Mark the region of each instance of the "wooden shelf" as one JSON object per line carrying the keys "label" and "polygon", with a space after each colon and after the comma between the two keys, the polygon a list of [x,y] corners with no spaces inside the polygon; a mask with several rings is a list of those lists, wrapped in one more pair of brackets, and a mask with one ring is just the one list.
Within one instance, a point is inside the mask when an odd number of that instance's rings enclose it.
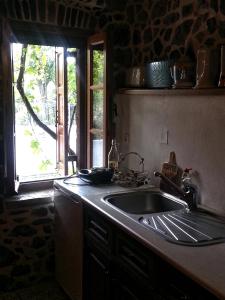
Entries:
{"label": "wooden shelf", "polygon": [[119,89],[118,93],[120,94],[133,95],[160,95],[164,96],[169,95],[207,95],[225,95],[225,88],[221,88],[197,89],[191,88],[193,89],[146,89],[126,88],[121,88],[123,89]]}

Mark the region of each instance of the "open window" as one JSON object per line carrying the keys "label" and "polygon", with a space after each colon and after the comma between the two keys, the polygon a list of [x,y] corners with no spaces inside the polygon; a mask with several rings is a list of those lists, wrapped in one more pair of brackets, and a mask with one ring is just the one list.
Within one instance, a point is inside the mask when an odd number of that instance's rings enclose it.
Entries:
{"label": "open window", "polygon": [[102,33],[91,36],[88,40],[88,57],[87,64],[88,62],[87,90],[88,94],[87,95],[88,102],[87,113],[87,143],[88,167],[102,167],[107,165],[107,149],[108,121],[108,90],[106,87],[108,79],[107,64],[107,42],[105,33]]}
{"label": "open window", "polygon": [[[5,27],[3,31],[3,41],[4,47],[2,47],[4,96],[4,136],[5,176],[7,189],[6,193],[14,193],[16,181],[24,182],[37,181],[45,179],[52,179],[74,173],[77,167],[86,167],[86,157],[83,150],[86,146],[86,139],[83,133],[85,129],[85,109],[86,105],[85,86],[86,37],[76,38],[76,33],[67,34],[60,36],[53,30],[36,34],[31,32],[24,27],[21,31],[14,27],[12,31]],[[37,31],[36,26],[32,29]]]}
{"label": "open window", "polygon": [[70,48],[28,44],[12,43],[14,84],[13,85],[15,120],[15,139],[16,173],[20,180],[23,182],[53,178],[74,173],[76,169],[76,165],[77,157],[76,152],[77,132],[76,111],[78,99],[76,74],[77,64],[76,55],[79,50],[75,48]]}

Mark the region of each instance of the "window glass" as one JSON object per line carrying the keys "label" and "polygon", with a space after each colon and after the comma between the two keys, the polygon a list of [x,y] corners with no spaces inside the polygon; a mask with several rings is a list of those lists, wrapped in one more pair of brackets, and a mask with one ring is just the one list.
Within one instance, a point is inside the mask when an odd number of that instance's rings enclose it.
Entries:
{"label": "window glass", "polygon": [[[75,171],[76,163],[77,124],[76,119],[77,95],[76,60],[76,48],[65,49],[60,47],[38,45],[13,43],[12,45],[13,53],[13,65],[15,116],[15,136],[16,172],[21,182],[31,181],[58,177],[67,173],[65,166],[70,163],[69,172],[71,173]],[[66,159],[59,162],[58,156],[59,150]],[[68,164],[67,158],[68,154],[70,156]],[[66,54],[66,61],[64,58],[64,51]],[[59,60],[56,56],[61,55]],[[66,74],[63,73],[67,70]]]}
{"label": "window glass", "polygon": [[93,128],[99,129],[103,129],[103,113],[104,105],[103,107],[104,101],[103,90],[94,90],[93,93]]}
{"label": "window glass", "polygon": [[[14,91],[15,115],[15,133],[16,155],[16,171],[21,181],[27,181],[47,178],[57,176],[56,163],[56,140],[52,137],[56,135],[55,123],[56,109],[55,68],[55,47],[35,45],[24,45],[13,43]],[[46,126],[53,136],[47,132]],[[23,59],[26,67],[23,69]]]}
{"label": "window glass", "polygon": [[88,39],[88,96],[88,103],[87,116],[88,120],[87,141],[87,151],[88,157],[87,162],[89,168],[96,167],[104,167],[106,164],[106,151],[107,147],[106,143],[107,127],[108,122],[106,117],[107,101],[106,78],[107,78],[106,65],[106,35],[103,33],[92,36]]}
{"label": "window glass", "polygon": [[[102,49],[98,50],[97,48],[97,50],[93,50],[93,85],[96,85],[103,84],[104,72],[104,53]],[[99,45],[98,47],[102,48],[102,44],[101,47]]]}
{"label": "window glass", "polygon": [[102,135],[97,132],[96,134],[92,134],[92,157],[93,167],[102,167],[103,165],[103,140]]}

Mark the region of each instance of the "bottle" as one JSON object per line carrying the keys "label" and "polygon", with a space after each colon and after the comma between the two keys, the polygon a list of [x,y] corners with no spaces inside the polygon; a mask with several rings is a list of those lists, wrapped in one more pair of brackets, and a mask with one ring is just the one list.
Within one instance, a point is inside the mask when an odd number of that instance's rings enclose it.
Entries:
{"label": "bottle", "polygon": [[116,141],[117,140],[113,139],[112,142],[110,150],[108,154],[108,168],[114,170],[112,171],[116,171],[118,170],[119,158],[119,154]]}

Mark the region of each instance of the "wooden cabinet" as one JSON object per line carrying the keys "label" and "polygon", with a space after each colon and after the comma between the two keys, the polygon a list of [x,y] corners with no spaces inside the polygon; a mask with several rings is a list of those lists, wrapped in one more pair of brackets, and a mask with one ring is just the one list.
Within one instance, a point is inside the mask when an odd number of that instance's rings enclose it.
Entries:
{"label": "wooden cabinet", "polygon": [[85,267],[86,273],[84,289],[85,299],[92,300],[104,300],[109,299],[110,286],[109,265],[109,260],[100,252],[93,247],[87,246],[85,250]]}
{"label": "wooden cabinet", "polygon": [[82,200],[78,197],[74,196],[56,188],[54,192],[55,210],[55,251],[56,273],[56,279],[64,290],[72,300],[82,300],[82,272],[83,268],[82,264],[83,250],[83,219]]}
{"label": "wooden cabinet", "polygon": [[84,227],[85,241],[84,245],[85,249],[84,262],[84,282],[85,300],[149,300],[213,300],[218,299],[180,272],[164,261],[100,213],[86,205],[84,213]]}

